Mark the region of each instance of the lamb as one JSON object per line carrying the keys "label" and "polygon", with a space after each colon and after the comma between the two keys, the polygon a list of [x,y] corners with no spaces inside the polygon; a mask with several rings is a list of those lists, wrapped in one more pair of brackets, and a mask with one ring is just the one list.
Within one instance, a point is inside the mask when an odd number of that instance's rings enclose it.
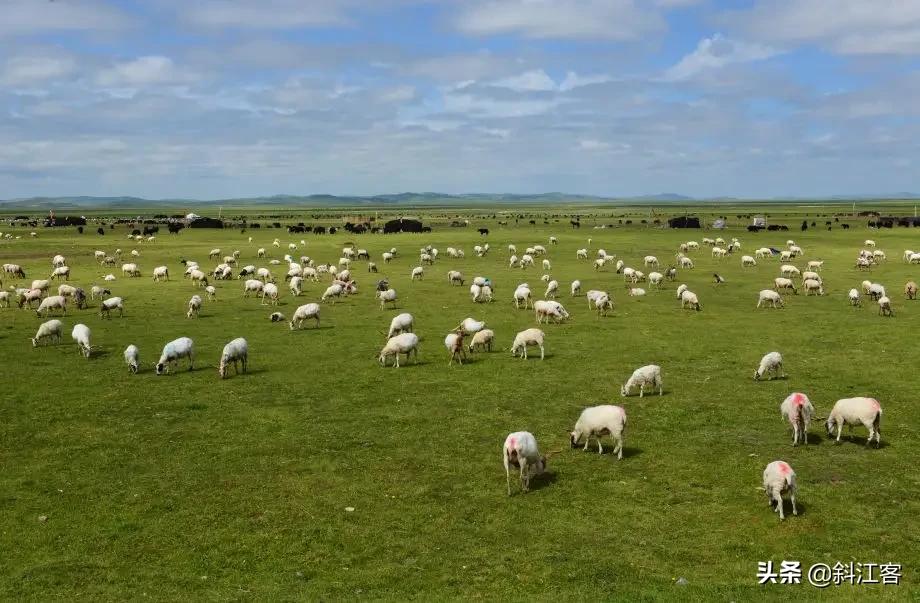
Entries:
{"label": "lamb", "polygon": [[117,309],[119,312],[119,317],[123,317],[124,307],[122,297],[112,297],[102,301],[100,309],[100,317],[107,318],[111,318],[111,311]]}
{"label": "lamb", "polygon": [[574,280],[571,284],[571,294],[573,297],[579,295],[581,291],[581,284],[580,280]]}
{"label": "lamb", "polygon": [[513,268],[518,267],[520,266],[520,262],[518,256],[514,255],[511,255],[508,260],[509,264],[509,268]]}
{"label": "lamb", "polygon": [[793,447],[800,442],[807,445],[809,423],[815,411],[807,395],[800,393],[791,393],[782,403],[780,409],[782,417],[790,423],[793,429]]}
{"label": "lamb", "polygon": [[158,282],[162,279],[169,280],[168,266],[159,266],[154,268],[152,273],[154,282]]}
{"label": "lamb", "polygon": [[189,363],[189,371],[193,370],[194,350],[193,340],[187,337],[181,337],[166,344],[156,365],[156,375],[168,374],[170,364],[178,365],[178,360],[184,357],[188,359]]}
{"label": "lamb", "polygon": [[278,304],[279,296],[279,288],[273,283],[266,283],[263,288],[261,305],[266,305],[266,298],[268,298],[270,304],[275,306]]}
{"label": "lamb", "polygon": [[576,258],[579,259],[587,260],[588,258],[587,249],[581,248],[583,249],[578,249],[576,253]]}
{"label": "lamb", "polygon": [[912,281],[908,281],[905,285],[904,290],[905,297],[910,300],[916,299],[918,291],[918,286],[916,282]]}
{"label": "lamb", "polygon": [[867,247],[874,247],[876,246],[876,242],[873,240],[868,239],[864,241],[864,245]]}
{"label": "lamb", "polygon": [[39,290],[43,292],[47,292],[50,287],[50,281],[46,279],[41,279],[39,280],[33,280],[31,284],[31,289],[35,290]]}
{"label": "lamb", "polygon": [[236,338],[225,345],[223,349],[218,369],[221,380],[226,377],[229,364],[232,363],[236,375],[240,373],[238,362],[242,367],[242,372],[247,372],[248,368],[248,342],[243,338]]}
{"label": "lamb", "polygon": [[72,333],[72,339],[77,343],[79,352],[83,354],[86,358],[90,357],[92,347],[90,341],[91,333],[89,328],[85,325],[81,323],[74,326]]}
{"label": "lamb", "polygon": [[395,362],[393,366],[397,368],[400,366],[399,361],[400,354],[406,354],[406,362],[408,362],[410,355],[415,355],[415,362],[417,365],[418,346],[419,338],[413,333],[402,333],[390,338],[380,352],[378,360],[382,366],[386,366],[386,359],[391,356],[395,356]]}
{"label": "lamb", "polygon": [[701,311],[701,305],[695,293],[687,290],[681,294],[681,307],[683,308],[688,307],[696,310],[697,311]]}
{"label": "lamb", "polygon": [[807,280],[815,280],[823,284],[823,280],[819,274],[815,272],[811,271],[804,271],[801,275],[803,282]]}
{"label": "lamb", "polygon": [[254,265],[247,265],[242,268],[239,273],[237,278],[240,279],[245,276],[249,276],[254,274],[256,269]]}
{"label": "lamb", "polygon": [[200,311],[202,304],[202,300],[200,296],[194,294],[189,301],[188,304],[187,318],[199,317]]}
{"label": "lamb", "polygon": [[853,287],[848,293],[848,299],[851,306],[857,307],[861,306],[861,302],[860,295],[859,291]]}
{"label": "lamb", "polygon": [[217,248],[213,249],[209,252],[209,259],[214,258],[220,257],[221,253],[221,249]]}
{"label": "lamb", "polygon": [[410,313],[402,313],[392,318],[387,336],[387,338],[390,338],[397,334],[404,332],[413,332],[414,318]]}
{"label": "lamb", "polygon": [[464,284],[464,280],[463,276],[461,272],[454,270],[452,270],[447,273],[448,281],[451,285],[457,284],[461,286]]}
{"label": "lamb", "polygon": [[559,285],[558,281],[554,280],[550,280],[548,284],[544,296],[546,298],[555,298],[558,291]]}
{"label": "lamb", "polygon": [[547,271],[551,270],[551,262],[547,259],[543,259],[542,262],[542,270]]}
{"label": "lamb", "polygon": [[275,279],[269,269],[261,267],[256,270],[256,277],[264,282],[274,282]]}
{"label": "lamb", "polygon": [[470,353],[474,352],[474,349],[478,347],[484,350],[492,351],[492,345],[494,338],[494,331],[490,329],[483,329],[474,334],[469,345],[469,349]]}
{"label": "lamb", "polygon": [[815,294],[820,296],[824,294],[823,286],[819,280],[812,279],[808,279],[804,281],[804,287],[806,296],[813,292]]}
{"label": "lamb", "polygon": [[618,459],[622,459],[624,434],[626,423],[626,413],[622,407],[613,405],[600,405],[592,407],[585,408],[576,423],[574,429],[570,434],[570,440],[572,448],[576,448],[581,438],[585,437],[584,451],[588,449],[591,437],[595,438],[597,442],[599,455],[603,453],[601,437],[608,434],[617,442],[614,451]]}
{"label": "lamb", "polygon": [[761,359],[759,367],[756,369],[753,377],[755,381],[760,380],[767,372],[772,372],[774,378],[778,376],[782,379],[786,377],[783,367],[783,360],[780,352],[770,352]]}
{"label": "lamb", "polygon": [[457,329],[457,331],[450,333],[445,337],[444,344],[450,354],[449,366],[452,365],[453,360],[456,358],[461,366],[465,354],[463,346],[463,329]]}
{"label": "lamb", "polygon": [[545,354],[544,343],[545,335],[542,330],[535,328],[530,328],[518,333],[514,338],[511,350],[513,358],[520,354],[521,358],[526,360],[528,358],[527,349],[528,346],[538,346],[540,349],[540,359],[543,360]]}
{"label": "lamb", "polygon": [[512,467],[519,469],[520,481],[522,492],[528,492],[531,478],[541,474],[546,470],[546,458],[540,455],[536,440],[530,432],[522,431],[509,434],[504,442],[503,451],[503,462],[506,472],[508,495],[511,496],[510,471]]}
{"label": "lamb", "polygon": [[876,442],[876,447],[880,447],[880,422],[882,411],[880,404],[876,399],[865,397],[856,397],[852,398],[841,399],[836,402],[826,420],[826,427],[828,435],[832,437],[836,434],[836,440],[839,444],[844,425],[849,425],[851,435],[853,425],[863,424],[869,432],[866,442],[867,447],[874,438]]}
{"label": "lamb", "polygon": [[314,319],[316,322],[316,328],[319,328],[320,324],[320,305],[316,303],[309,303],[300,306],[296,309],[289,325],[290,330],[294,330],[296,325],[296,329],[302,329],[304,321],[310,319]]}
{"label": "lamb", "polygon": [[893,317],[894,315],[893,309],[891,307],[891,300],[887,296],[883,296],[878,299],[879,310],[879,314],[884,316]]}
{"label": "lamb", "polygon": [[516,308],[520,308],[520,304],[522,301],[525,309],[526,309],[529,302],[532,308],[533,304],[530,288],[525,283],[517,287],[514,292],[514,302]]}
{"label": "lamb", "polygon": [[796,499],[796,484],[795,473],[786,462],[777,460],[768,464],[763,473],[763,487],[768,498],[768,503],[771,507],[775,506],[781,520],[784,520],[783,501],[784,496],[788,495],[792,504],[793,514],[797,516]]}
{"label": "lamb", "polygon": [[388,263],[394,258],[394,254],[390,252],[383,252],[382,254],[382,258],[384,262],[384,263]]}
{"label": "lamb", "polygon": [[659,390],[659,396],[663,395],[663,381],[661,375],[661,368],[657,365],[646,365],[635,370],[621,388],[621,396],[625,397],[629,395],[631,390],[638,386],[640,399],[644,394],[644,389],[647,384],[652,392],[656,386]]}
{"label": "lamb", "polygon": [[62,315],[66,315],[66,305],[67,297],[60,295],[50,296],[42,300],[36,312],[39,317],[42,317],[45,312],[49,313],[53,310],[61,310]]}
{"label": "lamb", "polygon": [[377,292],[377,296],[380,301],[381,309],[385,308],[387,303],[392,304],[395,308],[395,304],[397,299],[397,293],[395,289],[389,288],[385,290]]}
{"label": "lamb", "polygon": [[533,306],[538,323],[548,322],[552,319],[556,323],[570,317],[568,313],[560,303],[552,300],[538,300]]}
{"label": "lamb", "polygon": [[599,258],[594,261],[594,269],[599,271],[602,267],[603,268],[606,263],[605,259],[603,258]]}
{"label": "lamb", "polygon": [[124,359],[132,374],[137,374],[139,367],[139,348],[135,345],[131,344],[123,351]]}
{"label": "lamb", "polygon": [[60,343],[63,332],[63,325],[61,321],[56,319],[52,319],[41,324],[38,329],[35,336],[31,340],[33,347],[38,347],[40,342],[46,339]]}
{"label": "lamb", "polygon": [[756,307],[759,308],[767,303],[771,304],[773,308],[777,308],[777,304],[781,307],[786,307],[782,298],[777,291],[766,289],[768,290],[760,290],[758,302]]}
{"label": "lamb", "polygon": [[641,297],[646,295],[645,289],[636,287],[628,287],[627,285],[628,296],[633,297]]}

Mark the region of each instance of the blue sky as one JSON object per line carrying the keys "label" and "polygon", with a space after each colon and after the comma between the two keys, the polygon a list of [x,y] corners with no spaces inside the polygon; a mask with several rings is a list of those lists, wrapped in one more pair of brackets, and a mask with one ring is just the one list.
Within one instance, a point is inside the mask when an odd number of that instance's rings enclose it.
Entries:
{"label": "blue sky", "polygon": [[214,198],[291,193],[372,194],[403,191],[484,192],[567,192],[622,196],[669,192],[701,196],[768,197],[920,191],[915,175],[920,165],[920,2],[913,0],[363,0],[109,0],[2,0],[0,22],[0,198],[73,194]]}

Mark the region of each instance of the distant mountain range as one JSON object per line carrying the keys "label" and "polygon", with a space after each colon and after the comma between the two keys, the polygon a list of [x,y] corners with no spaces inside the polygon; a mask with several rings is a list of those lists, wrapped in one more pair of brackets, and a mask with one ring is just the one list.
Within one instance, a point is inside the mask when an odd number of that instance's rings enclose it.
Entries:
{"label": "distant mountain range", "polygon": [[35,197],[0,200],[0,208],[47,209],[59,210],[101,208],[148,208],[155,206],[182,208],[197,206],[224,206],[235,207],[251,205],[325,207],[379,206],[391,205],[426,206],[499,203],[503,204],[624,203],[678,203],[711,201],[715,202],[818,201],[911,200],[920,199],[920,195],[908,192],[873,195],[837,195],[825,197],[789,197],[762,199],[726,197],[705,199],[670,193],[625,197],[585,195],[556,192],[537,194],[483,193],[451,194],[432,192],[403,192],[405,193],[359,196],[321,194],[303,195],[278,195],[257,197],[202,200],[198,199],[151,199],[129,196],[102,197],[88,196]]}

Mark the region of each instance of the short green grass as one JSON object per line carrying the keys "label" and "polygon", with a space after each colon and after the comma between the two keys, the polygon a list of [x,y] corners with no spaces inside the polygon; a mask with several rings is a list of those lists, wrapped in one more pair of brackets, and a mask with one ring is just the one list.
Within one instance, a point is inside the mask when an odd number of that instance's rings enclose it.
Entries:
{"label": "short green grass", "polygon": [[[132,244],[121,227],[105,236],[39,229],[39,238],[0,242],[0,260],[24,264],[30,278],[50,272],[50,255],[63,252],[73,270],[72,281],[87,288],[107,271],[93,263],[92,250],[139,249],[143,279],[118,279],[110,288],[126,299],[126,317],[103,321],[94,309],[68,312],[64,345],[32,349],[28,339],[41,321],[31,311],[0,309],[0,361],[3,367],[0,406],[0,599],[162,600],[520,599],[610,600],[917,599],[920,556],[916,332],[920,322],[920,302],[906,302],[900,292],[906,279],[920,280],[920,268],[900,262],[902,249],[920,247],[913,231],[818,230],[750,234],[739,228],[723,234],[741,238],[744,253],[795,238],[810,258],[824,258],[827,297],[789,296],[786,310],[754,310],[758,292],[779,275],[777,259],[742,271],[738,255],[716,262],[706,248],[695,254],[696,268],[642,299],[627,298],[621,276],[574,258],[578,247],[604,248],[638,268],[644,255],[656,254],[666,266],[679,242],[720,233],[632,228],[571,230],[566,220],[534,225],[478,220],[465,230],[440,227],[428,235],[309,236],[297,253],[333,262],[347,240],[367,249],[400,294],[398,310],[413,313],[421,340],[420,364],[384,369],[375,361],[393,310],[380,311],[363,261],[353,265],[361,293],[322,309],[322,328],[296,332],[267,320],[271,309],[241,295],[241,281],[218,282],[218,301],[205,304],[200,320],[185,319],[185,303],[196,290],[182,275],[181,256],[210,267],[208,249],[242,250],[242,262],[266,266],[255,257],[260,245],[280,259],[270,240],[300,241],[280,230],[163,232],[155,244]],[[515,310],[510,300],[515,285],[526,280],[540,299],[542,271],[507,268],[507,245],[545,244],[572,320],[546,327],[547,360],[513,360],[508,349],[516,331],[536,325],[532,311]],[[866,394],[883,403],[882,449],[865,449],[863,431],[837,446],[814,424],[810,446],[795,448],[777,407],[791,391],[806,391],[823,417],[837,398]],[[756,586],[758,560],[815,562],[901,562],[902,586]],[[567,434],[583,406],[621,403],[629,415],[624,459],[569,449]],[[551,457],[548,474],[526,495],[507,496],[500,452],[506,433],[531,430]],[[798,473],[801,513],[781,523],[758,488],[764,465],[775,459],[788,460]],[[497,333],[498,347],[451,368],[441,340],[466,316],[485,320]],[[157,378],[152,368],[164,343],[183,334],[196,340],[196,370]],[[633,369],[650,362],[663,366],[665,396],[620,398],[619,387]],[[888,286],[897,316],[882,319],[871,302],[859,310],[847,306],[845,293],[867,277]],[[220,381],[215,368],[223,343],[241,335],[251,343],[250,373]],[[567,292],[574,279],[613,293],[617,310],[600,319]],[[448,286],[446,271],[491,277],[497,287],[494,304],[472,304],[466,288]],[[783,352],[789,379],[755,383],[750,377],[761,356],[772,349]],[[874,238],[890,259],[868,276],[853,269],[853,258],[866,237]],[[68,333],[78,320],[92,328],[96,350],[89,361],[78,355]],[[443,253],[421,282],[410,283],[409,274],[424,243]],[[309,284],[299,301],[284,292],[280,308],[289,318],[298,304],[318,300],[325,283]],[[682,311],[673,293],[681,281],[700,295],[703,312]],[[129,376],[121,352],[131,342],[141,347],[142,372]],[[154,285],[150,270],[165,262],[173,281]],[[463,261],[443,257],[449,244],[466,250]],[[388,266],[378,256],[396,246],[401,256]],[[472,246],[489,241],[491,253],[475,258]],[[480,223],[492,229],[488,238],[474,232]],[[713,287],[714,270],[729,282]]]}

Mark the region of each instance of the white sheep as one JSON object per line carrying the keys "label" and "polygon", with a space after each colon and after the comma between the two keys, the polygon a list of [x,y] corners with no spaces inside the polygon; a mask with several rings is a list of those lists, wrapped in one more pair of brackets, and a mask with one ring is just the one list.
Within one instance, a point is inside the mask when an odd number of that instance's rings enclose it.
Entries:
{"label": "white sheep", "polygon": [[52,319],[41,324],[38,329],[35,336],[31,340],[33,347],[37,347],[43,340],[48,339],[53,342],[55,341],[60,342],[63,334],[63,324],[60,320]]}
{"label": "white sheep", "polygon": [[682,284],[680,285],[679,285],[676,291],[676,296],[678,300],[680,300],[682,296],[683,292],[688,290],[688,286],[686,284]]}
{"label": "white sheep", "polygon": [[803,282],[806,296],[812,293],[820,296],[824,295],[824,292],[822,284],[819,280],[812,279],[808,279]]}
{"label": "white sheep", "polygon": [[92,347],[90,342],[91,334],[90,329],[85,325],[81,323],[74,326],[72,333],[72,339],[77,343],[79,352],[83,354],[86,358],[90,358]]}
{"label": "white sheep", "polygon": [[608,294],[604,293],[593,300],[594,306],[598,313],[598,315],[606,316],[608,310],[613,310],[614,306],[613,301]]}
{"label": "white sheep", "polygon": [[874,283],[869,286],[867,293],[871,299],[878,301],[881,298],[887,296],[885,288],[880,284]]}
{"label": "white sheep", "polygon": [[91,294],[90,299],[95,301],[96,297],[102,299],[107,296],[111,295],[111,290],[95,285],[91,287]]}
{"label": "white sheep", "polygon": [[402,332],[413,332],[414,318],[410,313],[401,313],[394,317],[391,321],[387,337],[390,338]]}
{"label": "white sheep", "polygon": [[697,311],[701,311],[701,305],[698,299],[696,294],[691,291],[687,290],[681,294],[681,308],[686,308],[688,307]]}
{"label": "white sheep", "polygon": [[452,365],[453,360],[456,358],[461,366],[465,353],[463,346],[463,333],[462,329],[457,329],[457,331],[450,333],[445,337],[444,344],[450,354],[449,365]]}
{"label": "white sheep", "polygon": [[141,277],[140,271],[136,263],[127,263],[123,264],[121,268],[124,275],[126,275],[130,278],[131,277]]}
{"label": "white sheep", "polygon": [[824,261],[812,260],[807,262],[807,266],[808,270],[821,271],[823,268]]}
{"label": "white sheep", "polygon": [[451,285],[457,284],[461,286],[464,284],[464,280],[463,276],[461,272],[454,270],[452,270],[447,273],[448,281]]}
{"label": "white sheep", "polygon": [[530,287],[525,284],[521,284],[514,290],[514,302],[516,308],[519,308],[522,301],[525,309],[528,307],[528,302],[532,308],[533,304]]}
{"label": "white sheep", "polygon": [[588,258],[588,254],[587,249],[583,248],[582,249],[578,249],[576,253],[576,258],[579,259],[587,260]]}
{"label": "white sheep", "polygon": [[408,362],[410,355],[414,355],[416,365],[418,361],[418,348],[419,338],[413,333],[402,333],[390,338],[380,352],[378,359],[382,366],[386,366],[386,359],[391,356],[395,357],[394,367],[398,368],[400,366],[399,361],[400,354],[406,354],[406,362]]}
{"label": "white sheep", "polygon": [[478,347],[491,352],[495,335],[493,330],[489,329],[483,329],[474,334],[469,345],[469,350],[471,353]]}
{"label": "white sheep", "polygon": [[424,269],[421,265],[412,269],[411,274],[411,280],[422,280],[424,273]]}
{"label": "white sheep", "polygon": [[861,305],[861,299],[860,294],[858,290],[853,288],[848,291],[848,300],[851,306],[857,307]]}
{"label": "white sheep", "polygon": [[535,313],[535,317],[539,323],[548,322],[551,320],[554,322],[560,322],[570,317],[569,314],[560,303],[553,300],[539,300],[533,304]]}
{"label": "white sheep", "polygon": [[395,289],[389,288],[388,290],[382,291],[377,292],[377,296],[380,301],[381,309],[384,309],[387,303],[392,304],[395,308],[395,304],[397,300],[397,293]]}
{"label": "white sheep", "polygon": [[785,307],[784,301],[778,292],[768,289],[760,291],[756,308],[759,308],[769,302],[773,308],[781,307]]}
{"label": "white sheep", "polygon": [[477,321],[470,317],[466,317],[457,327],[462,330],[465,335],[472,335],[486,327],[484,321]]}
{"label": "white sheep", "polygon": [[202,298],[197,295],[193,295],[189,301],[188,304],[187,318],[199,317],[202,304]]}
{"label": "white sheep", "polygon": [[272,283],[266,283],[263,287],[261,304],[266,306],[266,297],[269,301],[270,305],[277,306],[279,299],[279,290],[276,284]]}
{"label": "white sheep", "polygon": [[795,473],[787,462],[781,461],[772,461],[765,469],[763,473],[763,487],[768,498],[768,503],[771,507],[775,506],[781,520],[784,520],[783,499],[787,494],[790,498],[794,515],[797,515],[796,500],[796,482]]}
{"label": "white sheep", "polygon": [[100,309],[100,317],[107,318],[111,318],[111,311],[117,309],[119,312],[119,317],[123,317],[124,308],[123,299],[120,297],[110,297],[110,298],[103,300]]}
{"label": "white sheep", "polygon": [[754,380],[760,380],[765,374],[769,372],[773,373],[772,379],[778,376],[782,378],[786,377],[783,367],[783,358],[779,352],[770,352],[763,356],[758,367],[755,371],[754,376]]}
{"label": "white sheep", "polygon": [[215,299],[216,295],[216,291],[217,291],[215,287],[211,285],[208,285],[205,289],[207,295],[208,301],[212,301]]}
{"label": "white sheep", "polygon": [[866,427],[869,433],[866,443],[867,447],[874,438],[878,448],[880,444],[880,424],[882,409],[877,399],[865,397],[856,397],[852,398],[841,399],[836,402],[826,420],[827,433],[832,437],[836,434],[836,440],[839,444],[844,425],[850,425],[850,434],[852,434],[852,426],[861,424]]}
{"label": "white sheep", "polygon": [[558,281],[554,280],[550,280],[548,284],[544,296],[546,298],[555,298],[558,291],[559,285]]}
{"label": "white sheep", "polygon": [[312,319],[316,320],[316,328],[319,328],[320,324],[320,312],[321,306],[316,303],[310,303],[299,306],[296,310],[290,322],[290,330],[294,330],[296,322],[296,329],[301,329],[305,320]]}
{"label": "white sheep", "polygon": [[583,450],[587,450],[592,436],[596,439],[599,454],[603,453],[601,437],[608,434],[615,440],[616,444],[614,451],[618,459],[622,459],[623,451],[624,433],[627,419],[625,411],[622,407],[613,405],[600,405],[592,407],[585,408],[576,423],[574,429],[570,434],[570,440],[572,448],[577,447],[581,437],[586,438]]}
{"label": "white sheep", "polygon": [[125,362],[128,366],[131,373],[136,374],[139,368],[139,348],[135,345],[131,344],[125,349],[123,354]]}
{"label": "white sheep", "polygon": [[540,350],[540,359],[543,360],[545,354],[544,343],[545,335],[542,330],[535,328],[530,328],[517,333],[513,341],[511,350],[513,358],[520,354],[522,359],[528,359],[527,346],[538,346]]}
{"label": "white sheep", "polygon": [[571,284],[570,288],[572,297],[579,295],[581,291],[581,284],[580,280],[574,280]]}
{"label": "white sheep", "polygon": [[800,442],[807,445],[808,441],[808,430],[811,418],[814,414],[815,410],[807,395],[800,393],[791,393],[782,403],[780,409],[782,417],[789,422],[793,430],[793,447]]}
{"label": "white sheep", "polygon": [[644,394],[644,389],[647,384],[652,392],[656,386],[659,390],[659,396],[663,395],[663,383],[660,366],[656,365],[646,365],[635,370],[621,388],[621,396],[625,397],[629,395],[632,389],[638,386],[640,399]]}
{"label": "white sheep", "polygon": [[189,272],[189,277],[193,283],[194,282],[197,287],[203,287],[208,285],[208,280],[205,273],[199,269],[195,268]]}
{"label": "white sheep", "polygon": [[631,297],[641,297],[646,295],[646,290],[642,288],[634,287],[627,287],[628,291],[628,295]]}
{"label": "white sheep", "polygon": [[655,271],[649,273],[648,277],[648,281],[650,285],[654,286],[659,290],[664,280],[664,276],[662,273]]}
{"label": "white sheep", "polygon": [[66,266],[62,266],[54,269],[50,275],[50,279],[60,279],[69,280],[70,268]]}
{"label": "white sheep", "polygon": [[54,296],[49,296],[42,300],[36,312],[39,317],[43,316],[45,312],[49,313],[53,310],[61,310],[62,315],[66,315],[66,309],[67,297],[60,295],[56,295]]}
{"label": "white sheep", "polygon": [[524,493],[529,491],[530,481],[532,477],[542,474],[547,468],[546,458],[540,454],[536,440],[530,432],[521,431],[512,433],[507,436],[503,446],[503,462],[506,472],[508,495],[511,496],[510,471],[512,467],[519,470],[521,489]]}
{"label": "white sheep", "polygon": [[248,368],[248,342],[243,338],[236,338],[225,345],[222,352],[218,368],[219,375],[222,379],[226,377],[229,365],[232,364],[237,375],[240,373],[239,365],[242,365],[242,372],[247,372]]}
{"label": "white sheep", "polygon": [[793,294],[797,294],[797,289],[791,279],[782,277],[778,277],[774,279],[774,290],[778,291],[787,289],[792,290]]}
{"label": "white sheep", "polygon": [[193,370],[194,350],[193,340],[187,337],[181,337],[166,344],[156,365],[156,375],[168,374],[170,364],[178,365],[179,358],[187,358],[189,362],[189,371]]}
{"label": "white sheep", "polygon": [[891,300],[887,296],[883,296],[878,299],[879,310],[879,314],[883,316],[893,317],[894,313],[891,304]]}
{"label": "white sheep", "polygon": [[158,266],[153,269],[152,275],[155,282],[159,282],[162,278],[168,282],[169,278],[168,266]]}

